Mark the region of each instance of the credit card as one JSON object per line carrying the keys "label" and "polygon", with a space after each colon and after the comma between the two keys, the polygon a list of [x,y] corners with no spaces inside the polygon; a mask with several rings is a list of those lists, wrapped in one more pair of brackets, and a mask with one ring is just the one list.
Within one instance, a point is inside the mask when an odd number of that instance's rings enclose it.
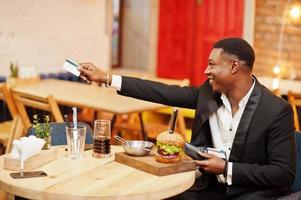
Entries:
{"label": "credit card", "polygon": [[226,152],[222,150],[215,149],[215,148],[206,147],[207,153],[215,155],[218,157],[223,158],[221,159],[226,159]]}
{"label": "credit card", "polygon": [[80,71],[76,68],[80,65],[79,64],[69,58],[67,58],[63,65],[63,67],[64,69],[78,77],[80,75]]}

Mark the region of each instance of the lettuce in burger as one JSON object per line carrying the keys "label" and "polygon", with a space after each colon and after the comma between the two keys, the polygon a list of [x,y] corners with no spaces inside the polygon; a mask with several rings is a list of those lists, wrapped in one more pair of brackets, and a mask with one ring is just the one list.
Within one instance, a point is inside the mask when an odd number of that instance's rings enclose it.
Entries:
{"label": "lettuce in burger", "polygon": [[184,140],[182,136],[183,135],[177,134],[179,133],[173,132],[172,134],[168,131],[164,132],[163,132],[157,136],[157,153],[155,157],[157,162],[170,163],[179,162],[181,159],[181,155],[183,151],[184,144]]}

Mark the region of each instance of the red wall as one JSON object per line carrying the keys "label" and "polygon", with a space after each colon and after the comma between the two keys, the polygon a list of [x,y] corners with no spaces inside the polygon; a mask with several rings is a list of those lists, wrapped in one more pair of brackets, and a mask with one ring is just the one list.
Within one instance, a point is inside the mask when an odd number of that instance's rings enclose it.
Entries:
{"label": "red wall", "polygon": [[157,75],[161,77],[178,79],[189,78],[192,85],[198,85],[207,79],[203,73],[207,65],[207,59],[213,44],[218,40],[225,37],[241,37],[243,26],[243,14],[244,0],[205,0],[201,1],[193,0],[160,0],[159,28],[158,51]]}

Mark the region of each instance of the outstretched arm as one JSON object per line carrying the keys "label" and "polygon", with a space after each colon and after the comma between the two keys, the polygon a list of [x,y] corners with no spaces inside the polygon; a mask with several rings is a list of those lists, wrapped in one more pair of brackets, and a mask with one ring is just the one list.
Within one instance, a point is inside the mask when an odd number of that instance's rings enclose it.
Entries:
{"label": "outstretched arm", "polygon": [[[152,102],[159,103],[172,106],[182,107],[195,109],[198,97],[198,89],[193,87],[182,87],[174,85],[169,85],[158,82],[122,76],[121,90],[117,92],[118,94]],[[81,73],[80,77],[90,82],[103,83],[111,86],[112,80],[112,75],[105,73],[90,63],[81,63],[79,69]]]}
{"label": "outstretched arm", "polygon": [[193,87],[182,87],[175,85],[169,85],[158,82],[128,77],[122,76],[122,86],[120,91],[118,91],[119,94],[140,99],[172,106],[190,108],[195,109],[198,97],[198,89]]}

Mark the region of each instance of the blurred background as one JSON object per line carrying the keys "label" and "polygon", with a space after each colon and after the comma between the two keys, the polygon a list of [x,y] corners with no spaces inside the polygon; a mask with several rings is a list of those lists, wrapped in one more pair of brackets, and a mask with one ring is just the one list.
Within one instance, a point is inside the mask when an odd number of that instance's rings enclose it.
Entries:
{"label": "blurred background", "polygon": [[188,78],[191,85],[198,85],[206,79],[203,73],[212,44],[223,37],[243,37],[254,46],[256,53],[256,61],[253,73],[258,76],[273,76],[277,75],[289,79],[301,79],[301,0],[66,0],[54,1],[24,0],[15,1],[7,0],[0,0],[0,76],[4,79],[12,75],[11,65],[18,66],[18,77],[39,76],[45,74],[62,72],[61,67],[64,61],[68,57],[78,62],[91,62],[107,71],[113,70],[140,72],[160,77],[178,79]]}

